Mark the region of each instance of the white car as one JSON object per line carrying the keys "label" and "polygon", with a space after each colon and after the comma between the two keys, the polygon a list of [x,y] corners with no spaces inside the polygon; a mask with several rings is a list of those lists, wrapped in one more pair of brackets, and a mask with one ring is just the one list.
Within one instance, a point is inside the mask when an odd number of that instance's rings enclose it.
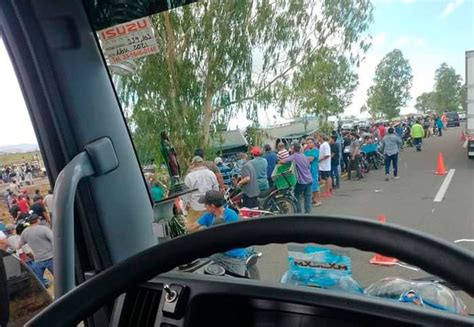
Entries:
{"label": "white car", "polygon": [[350,120],[343,120],[342,123],[341,128],[344,130],[352,130],[354,126],[354,122]]}

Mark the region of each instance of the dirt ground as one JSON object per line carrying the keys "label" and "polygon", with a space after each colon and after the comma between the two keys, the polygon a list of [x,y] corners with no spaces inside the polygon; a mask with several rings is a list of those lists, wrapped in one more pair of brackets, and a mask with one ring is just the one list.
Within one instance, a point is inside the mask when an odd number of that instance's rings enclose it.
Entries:
{"label": "dirt ground", "polygon": [[[20,189],[26,189],[29,195],[32,196],[35,192],[35,190],[39,189],[41,195],[45,196],[50,188],[49,180],[46,178],[36,178],[33,185],[25,185]],[[0,203],[0,221],[6,224],[11,223],[12,221],[7,207],[3,200],[3,194],[9,186],[9,184],[0,183],[0,194],[2,195]],[[54,291],[54,285],[53,276],[46,270],[45,277],[52,281],[51,285],[48,289],[48,293],[53,297]]]}
{"label": "dirt ground", "polygon": [[[34,195],[36,189],[39,189],[41,195],[45,196],[50,188],[49,180],[46,178],[34,178],[34,185],[25,185],[20,189],[26,189],[30,196]],[[2,220],[4,224],[11,223],[11,217],[4,201],[3,200],[3,194],[10,184],[0,183],[0,193],[2,197],[0,204],[0,220]]]}

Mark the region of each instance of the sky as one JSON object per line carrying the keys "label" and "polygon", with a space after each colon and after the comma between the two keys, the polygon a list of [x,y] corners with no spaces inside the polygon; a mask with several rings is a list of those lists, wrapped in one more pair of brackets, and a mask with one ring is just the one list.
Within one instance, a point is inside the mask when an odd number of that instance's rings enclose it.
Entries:
{"label": "sky", "polygon": [[23,143],[33,144],[37,144],[36,138],[24,100],[21,90],[18,84],[14,70],[2,39],[0,37],[0,120],[1,124],[0,129],[0,146],[5,145],[11,145]]}
{"label": "sky", "polygon": [[[367,90],[372,83],[376,66],[385,54],[396,48],[400,49],[411,65],[414,78],[411,92],[412,98],[407,107],[402,109],[402,113],[414,112],[415,98],[422,93],[431,91],[434,83],[434,72],[444,61],[453,67],[464,79],[464,54],[466,50],[474,50],[474,0],[374,0],[374,22],[370,26],[369,33],[373,36],[372,46],[366,54],[366,58],[357,70],[359,77],[359,85],[354,94],[353,103],[345,110],[345,115],[359,115],[360,108],[367,100]],[[17,82],[15,74],[3,43],[0,37],[0,116],[3,123],[0,129],[0,145],[6,145],[24,143],[37,143],[21,91]],[[284,121],[280,118],[272,118],[277,114],[271,110],[267,112],[261,112],[259,116],[262,125]],[[231,121],[230,128],[242,128],[250,123],[243,114]]]}
{"label": "sky", "polygon": [[444,62],[455,68],[456,72],[464,79],[465,51],[474,49],[474,0],[375,0],[374,21],[370,29],[370,33],[373,37],[371,49],[367,52],[366,59],[359,68],[359,86],[355,92],[352,105],[346,110],[345,115],[359,115],[360,107],[367,101],[367,89],[371,86],[377,64],[386,54],[396,48],[400,49],[412,67],[413,81],[411,92],[412,99],[401,111],[402,113],[415,112],[414,107],[417,95],[433,90],[435,70]]}
{"label": "sky", "polygon": [[[344,116],[354,115],[359,116],[361,106],[367,102],[367,90],[372,84],[377,64],[387,53],[397,48],[401,51],[412,67],[413,81],[411,92],[411,98],[406,107],[401,110],[402,114],[413,112],[416,99],[421,93],[431,91],[433,87],[435,70],[444,62],[455,68],[456,72],[464,78],[465,50],[474,50],[474,0],[374,0],[374,20],[369,29],[369,33],[372,37],[372,46],[366,54],[366,58],[356,70],[359,76],[359,85],[355,91],[352,103],[344,112]],[[271,119],[276,113],[271,111],[259,114],[259,120],[262,125],[283,121],[279,118]],[[245,119],[245,115],[241,115],[231,122],[231,128],[242,127],[251,123]]]}

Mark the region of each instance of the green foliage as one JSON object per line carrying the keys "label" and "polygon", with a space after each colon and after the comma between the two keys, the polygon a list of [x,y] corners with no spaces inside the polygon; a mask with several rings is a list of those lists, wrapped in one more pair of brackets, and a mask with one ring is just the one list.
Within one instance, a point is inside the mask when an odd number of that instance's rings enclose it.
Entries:
{"label": "green foliage", "polygon": [[318,131],[327,135],[330,135],[333,130],[335,129],[333,125],[330,123],[326,121],[327,122],[322,122],[320,126]]}
{"label": "green foliage", "polygon": [[441,114],[446,111],[453,111],[466,110],[466,89],[462,82],[461,76],[457,74],[454,68],[443,62],[435,72],[435,82],[433,91],[424,93],[417,97],[415,108],[420,112],[425,113],[429,111],[434,111],[438,114]]}
{"label": "green foliage", "polygon": [[462,89],[463,89],[461,76],[457,74],[454,68],[445,63],[442,63],[435,73],[435,80],[434,95],[436,107],[436,111],[439,113],[446,111],[459,111],[462,107]]}
{"label": "green foliage", "polygon": [[377,66],[373,84],[368,91],[368,99],[367,104],[372,117],[379,118],[384,116],[389,119],[399,116],[400,109],[405,106],[410,97],[410,89],[412,85],[412,79],[413,79],[411,67],[407,59],[404,58],[402,53],[399,49],[394,49],[383,58]]}
{"label": "green foliage", "polygon": [[[358,64],[370,44],[366,31],[372,19],[372,7],[370,0],[312,1],[258,0],[252,1],[243,0],[239,1],[202,1],[153,16],[152,20],[160,49],[159,53],[137,60],[138,71],[134,76],[123,77],[120,96],[125,108],[130,108],[131,114],[128,120],[140,159],[154,158],[159,159],[159,132],[166,129],[182,163],[190,159],[195,148],[209,148],[212,137],[211,132],[221,130],[240,111],[245,111],[251,120],[258,122],[257,111],[273,106],[285,109],[287,102],[292,101],[293,85],[303,87],[295,93],[307,95],[310,106],[310,96],[315,94],[305,76],[319,68],[323,68],[334,76],[335,72],[343,72],[344,78],[339,78],[334,82],[327,79],[314,87],[320,87],[324,97],[324,105],[318,104],[317,110],[326,110],[340,111],[341,105],[350,100],[350,95],[345,90],[353,87],[355,76],[350,72],[349,65]],[[329,96],[330,89],[338,93],[333,98]],[[327,60],[329,56],[329,62],[318,64],[315,60]],[[301,79],[301,84],[293,80],[293,76]]]}
{"label": "green foliage", "polygon": [[269,137],[269,135],[262,129],[258,123],[254,123],[246,128],[244,135],[249,145],[249,147],[256,146],[262,146],[264,137]]}
{"label": "green foliage", "polygon": [[436,111],[435,93],[433,92],[425,92],[416,98],[416,102],[415,106],[416,110],[420,113],[427,113],[431,111]]}
{"label": "green foliage", "polygon": [[293,81],[294,98],[299,110],[307,114],[317,115],[322,114],[326,116],[331,115],[336,115],[344,112],[344,108],[350,104],[354,90],[358,83],[358,77],[351,69],[351,65],[349,61],[345,56],[340,54],[334,49],[323,48],[314,54],[309,56],[306,64],[301,66],[294,76]]}

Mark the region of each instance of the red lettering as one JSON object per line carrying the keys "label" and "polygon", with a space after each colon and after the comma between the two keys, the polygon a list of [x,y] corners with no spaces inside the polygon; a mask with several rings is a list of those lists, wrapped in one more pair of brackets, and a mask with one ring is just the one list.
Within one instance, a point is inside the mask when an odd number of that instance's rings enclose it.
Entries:
{"label": "red lettering", "polygon": [[126,34],[127,32],[126,28],[124,27],[126,26],[117,26],[116,29],[115,29],[118,35]]}
{"label": "red lettering", "polygon": [[137,30],[137,24],[135,23],[130,23],[126,25],[127,27],[127,31],[130,32]]}
{"label": "red lettering", "polygon": [[142,29],[147,27],[147,20],[145,19],[142,20],[137,22],[136,23],[139,29]]}
{"label": "red lettering", "polygon": [[142,19],[142,20],[135,22],[128,23],[124,25],[112,27],[106,30],[101,32],[101,35],[104,40],[106,40],[135,31],[143,29],[148,27],[148,22],[146,19]]}
{"label": "red lettering", "polygon": [[114,29],[108,29],[102,32],[101,33],[102,38],[105,40],[107,40],[116,36],[117,36],[117,35]]}

